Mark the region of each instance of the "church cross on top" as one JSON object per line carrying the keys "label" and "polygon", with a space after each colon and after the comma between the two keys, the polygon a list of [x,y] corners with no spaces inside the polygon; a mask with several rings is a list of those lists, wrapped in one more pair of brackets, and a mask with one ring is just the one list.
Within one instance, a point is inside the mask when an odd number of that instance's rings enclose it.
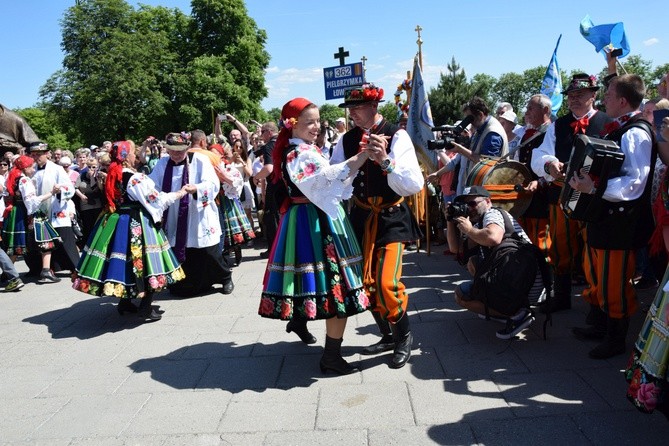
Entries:
{"label": "church cross on top", "polygon": [[340,66],[344,66],[345,64],[345,58],[349,56],[349,52],[345,51],[343,47],[339,47],[338,53],[334,53],[334,57],[335,59],[339,59]]}

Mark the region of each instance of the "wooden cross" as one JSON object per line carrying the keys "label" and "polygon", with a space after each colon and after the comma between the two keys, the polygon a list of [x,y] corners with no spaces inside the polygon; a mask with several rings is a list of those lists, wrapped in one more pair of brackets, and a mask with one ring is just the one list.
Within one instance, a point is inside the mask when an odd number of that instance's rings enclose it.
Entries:
{"label": "wooden cross", "polygon": [[349,56],[349,52],[345,51],[343,47],[339,47],[338,53],[334,53],[334,57],[335,59],[339,59],[340,66],[344,66],[345,64],[345,58]]}

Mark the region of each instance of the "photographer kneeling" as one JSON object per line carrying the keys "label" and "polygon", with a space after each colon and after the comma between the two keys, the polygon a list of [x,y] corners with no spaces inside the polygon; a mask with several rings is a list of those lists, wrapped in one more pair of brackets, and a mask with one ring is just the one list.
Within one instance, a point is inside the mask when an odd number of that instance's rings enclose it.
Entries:
{"label": "photographer kneeling", "polygon": [[531,250],[519,250],[518,246],[533,248],[527,236],[515,219],[507,212],[498,208],[493,208],[489,192],[481,186],[464,187],[463,193],[455,198],[454,202],[447,210],[447,237],[450,251],[454,252],[458,257],[467,261],[467,269],[475,278],[455,287],[455,300],[458,305],[478,314],[483,318],[490,318],[506,323],[506,327],[497,332],[497,337],[503,339],[511,339],[531,324],[534,319],[530,306],[528,297],[530,290],[537,282],[538,273],[536,260]]}

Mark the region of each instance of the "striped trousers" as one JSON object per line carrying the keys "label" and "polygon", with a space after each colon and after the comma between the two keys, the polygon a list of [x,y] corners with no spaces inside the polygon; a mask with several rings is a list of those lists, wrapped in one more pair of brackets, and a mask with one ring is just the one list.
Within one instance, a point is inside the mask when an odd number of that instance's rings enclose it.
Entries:
{"label": "striped trousers", "polygon": [[363,253],[363,255],[373,255],[372,262],[374,281],[368,288],[368,293],[373,304],[373,311],[377,312],[383,319],[395,324],[407,312],[408,296],[405,290],[405,285],[401,282],[402,268],[402,259],[405,243],[397,242],[376,247],[373,253]]}
{"label": "striped trousers", "polygon": [[589,286],[584,292],[584,297],[590,303],[597,304],[609,317],[617,319],[632,316],[636,311],[638,306],[632,280],[635,272],[635,255],[634,250],[607,250],[588,247],[584,262],[585,276]]}

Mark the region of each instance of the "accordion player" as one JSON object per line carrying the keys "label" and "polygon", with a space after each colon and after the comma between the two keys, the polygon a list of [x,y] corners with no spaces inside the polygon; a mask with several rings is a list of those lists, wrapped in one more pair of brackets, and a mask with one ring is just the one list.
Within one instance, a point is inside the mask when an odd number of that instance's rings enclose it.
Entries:
{"label": "accordion player", "polygon": [[[618,145],[613,141],[594,138],[582,134],[575,136],[574,144],[570,158],[566,168],[565,175],[566,180],[560,195],[560,204],[567,218],[589,222],[597,221],[603,206],[602,196],[607,186],[607,180],[619,176],[621,167],[625,156]],[[573,189],[568,183],[568,179],[575,175],[580,175],[583,169],[594,180],[596,190],[594,194],[586,194]]]}

